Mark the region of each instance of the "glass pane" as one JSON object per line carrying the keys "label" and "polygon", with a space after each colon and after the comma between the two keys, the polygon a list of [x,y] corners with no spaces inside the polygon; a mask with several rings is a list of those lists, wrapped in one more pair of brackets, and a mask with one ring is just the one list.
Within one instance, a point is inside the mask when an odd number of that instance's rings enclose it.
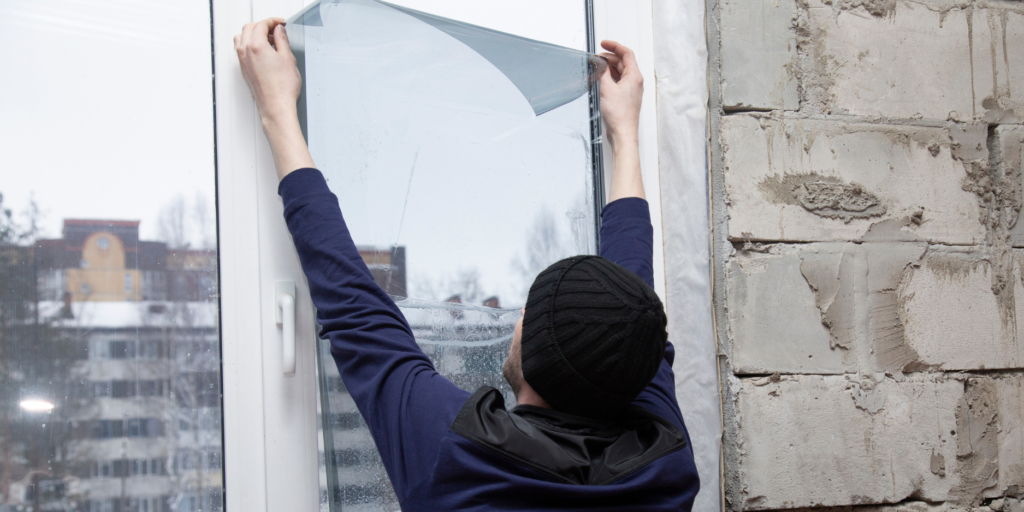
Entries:
{"label": "glass pane", "polygon": [[[486,385],[502,389],[510,406],[515,400],[500,373],[515,325],[533,278],[549,264],[568,256],[595,252],[599,185],[594,135],[594,73],[603,63],[587,53],[494,31],[371,0],[322,1],[295,16],[289,23],[289,36],[304,73],[304,125],[313,157],[340,201],[350,232],[379,284],[397,301],[422,347],[442,374],[467,391]],[[326,341],[321,341],[319,353],[323,447],[322,506],[334,510],[398,510],[398,506],[367,429],[339,377]],[[587,12],[583,1],[559,27],[568,34],[587,33]]]}
{"label": "glass pane", "polygon": [[0,511],[221,511],[223,500],[221,409],[211,70],[210,9],[209,1],[9,0],[0,3],[0,44],[13,49],[0,55],[2,67],[21,71],[0,81],[0,152],[5,156],[0,201]]}

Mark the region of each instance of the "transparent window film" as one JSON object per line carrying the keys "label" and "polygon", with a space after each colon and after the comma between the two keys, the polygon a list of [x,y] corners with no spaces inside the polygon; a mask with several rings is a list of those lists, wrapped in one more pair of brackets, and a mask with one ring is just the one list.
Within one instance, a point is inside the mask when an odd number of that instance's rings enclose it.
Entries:
{"label": "transparent window film", "polygon": [[0,511],[205,511],[222,509],[220,366],[217,296],[217,256],[214,220],[213,102],[210,81],[210,7],[207,1],[160,2],[143,0],[128,3],[108,0],[39,2],[15,0],[0,3],[0,43],[18,50],[3,53],[4,65],[23,70],[18,79],[0,81],[0,149],[7,163],[0,191]]}
{"label": "transparent window film", "polygon": [[[289,38],[304,75],[302,119],[312,155],[340,201],[350,232],[379,284],[397,300],[419,343],[442,374],[467,391],[486,384],[503,390],[510,405],[515,401],[500,373],[520,310],[536,274],[559,258],[596,252],[597,213],[602,192],[596,132],[596,76],[604,62],[590,54],[457,22],[373,0],[338,0],[311,5],[288,21]],[[320,341],[319,360],[324,471],[322,477],[324,505],[334,510],[388,510],[398,507],[366,427],[338,376],[326,341]],[[578,18],[565,20],[566,30],[588,30],[585,8]]]}

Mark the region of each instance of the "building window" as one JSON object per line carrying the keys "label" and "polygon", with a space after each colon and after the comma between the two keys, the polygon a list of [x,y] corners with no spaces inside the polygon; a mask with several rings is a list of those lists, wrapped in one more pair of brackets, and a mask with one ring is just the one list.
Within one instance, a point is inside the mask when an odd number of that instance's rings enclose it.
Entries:
{"label": "building window", "polygon": [[136,352],[136,343],[133,341],[112,341],[110,344],[110,359],[130,359],[135,358]]}
{"label": "building window", "polygon": [[136,386],[134,381],[120,380],[112,381],[111,392],[111,396],[114,398],[123,398],[134,397],[136,394]]}
{"label": "building window", "polygon": [[167,496],[161,496],[157,497],[95,499],[87,501],[85,510],[92,512],[169,512],[172,510],[168,504],[169,500]]}
{"label": "building window", "polygon": [[138,394],[145,397],[155,397],[163,395],[163,382],[158,380],[138,381],[139,390],[138,388]]}
{"label": "building window", "polygon": [[78,389],[73,396],[84,399],[105,397],[118,398],[129,398],[137,396],[148,397],[164,397],[165,381],[161,380],[113,380],[111,381],[94,381],[83,388]]}
{"label": "building window", "polygon": [[132,290],[132,276],[129,272],[124,275],[124,288],[126,293],[130,293]]}
{"label": "building window", "polygon": [[97,244],[98,249],[104,250],[108,249],[110,245],[110,243],[107,237],[102,236],[97,239],[96,245]]}
{"label": "building window", "polygon": [[93,339],[88,341],[88,358],[94,360],[108,359],[110,356],[109,354],[110,344],[108,340],[101,340]]}
{"label": "building window", "polygon": [[96,461],[91,464],[88,477],[92,478],[121,478],[133,476],[167,476],[165,459],[159,458],[152,458],[150,459],[125,459],[103,460]]}
{"label": "building window", "polygon": [[133,418],[125,420],[95,420],[93,427],[93,439],[107,439],[123,437],[135,437],[144,438],[159,437],[164,435],[163,423],[158,419],[148,418]]}

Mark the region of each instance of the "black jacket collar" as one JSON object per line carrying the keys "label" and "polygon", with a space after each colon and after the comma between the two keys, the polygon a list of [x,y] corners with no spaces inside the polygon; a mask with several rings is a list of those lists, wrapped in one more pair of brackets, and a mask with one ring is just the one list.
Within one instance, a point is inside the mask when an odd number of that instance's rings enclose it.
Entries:
{"label": "black jacket collar", "polygon": [[634,404],[624,413],[611,421],[577,416],[533,406],[518,406],[511,411],[506,411],[503,397],[496,389],[485,386],[477,390],[463,406],[452,425],[451,430],[496,454],[524,465],[565,483],[581,485],[600,485],[609,484],[630,474],[657,459],[684,447],[686,442],[683,432],[670,422]]}

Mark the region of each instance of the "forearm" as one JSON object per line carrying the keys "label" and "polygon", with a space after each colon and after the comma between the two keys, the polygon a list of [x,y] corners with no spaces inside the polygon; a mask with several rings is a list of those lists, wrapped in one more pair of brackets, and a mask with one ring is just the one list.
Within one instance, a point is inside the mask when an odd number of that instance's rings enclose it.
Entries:
{"label": "forearm", "polygon": [[411,329],[397,306],[375,281],[353,241],[345,223],[336,197],[328,188],[322,174],[314,169],[300,169],[283,180],[278,188],[284,204],[284,215],[309,286],[310,294],[317,311],[317,321],[322,327],[319,336],[329,338],[341,373],[353,397],[360,406],[368,407],[380,397],[399,397],[405,378],[400,375],[420,368],[433,372],[431,363],[415,342]]}
{"label": "forearm", "polygon": [[282,181],[279,188],[285,207],[284,215],[305,273],[321,329],[320,336],[330,339],[331,351],[346,388],[366,422],[400,500],[431,474],[439,443],[469,395],[438,374],[428,358],[417,345],[410,328],[398,307],[375,282],[351,238],[335,196],[330,191],[322,175],[314,169],[300,169]]}
{"label": "forearm", "polygon": [[639,158],[638,130],[630,128],[618,133],[611,133],[611,144],[613,151],[613,162],[612,177],[609,198],[609,202],[624,198],[631,197],[645,198]]}
{"label": "forearm", "polygon": [[[290,176],[278,186],[284,205],[284,216],[310,288],[310,292],[324,328],[322,335],[327,336],[334,332],[357,331],[369,324],[392,341],[375,348],[402,351],[409,351],[422,355],[412,338],[411,331],[395,304],[377,284],[362,258],[350,235],[339,207],[337,197],[330,191],[322,174],[315,169],[305,168]],[[381,317],[371,322],[366,319],[372,317]]]}
{"label": "forearm", "polygon": [[263,129],[270,143],[279,180],[296,170],[302,168],[316,168],[302,134],[296,111],[292,109],[282,109],[281,112],[263,115],[262,120]]}

